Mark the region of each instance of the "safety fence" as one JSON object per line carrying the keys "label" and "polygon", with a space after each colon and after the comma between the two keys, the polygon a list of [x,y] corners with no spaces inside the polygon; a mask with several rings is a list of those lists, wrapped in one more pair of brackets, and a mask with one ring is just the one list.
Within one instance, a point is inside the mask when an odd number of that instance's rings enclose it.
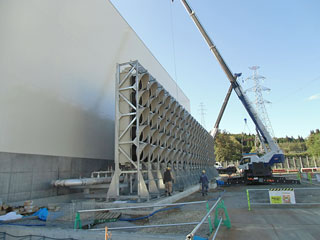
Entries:
{"label": "safety fence", "polygon": [[56,238],[43,236],[37,235],[23,235],[19,236],[10,234],[5,232],[0,232],[0,240],[76,240],[78,239],[70,238]]}
{"label": "safety fence", "polygon": [[246,189],[248,205],[249,212],[252,208],[252,206],[267,206],[265,205],[274,206],[272,205],[279,206],[295,206],[299,205],[301,206],[316,205],[320,205],[320,187],[307,187],[303,188],[279,188],[257,189]]}
{"label": "safety fence", "polygon": [[[273,166],[273,170],[277,170],[275,172],[278,170],[284,170],[289,172],[293,171],[292,172],[298,171],[301,169],[313,169],[314,172],[316,168],[319,172],[320,169],[320,156],[316,156],[292,157],[287,157],[286,155],[284,163],[278,163]],[[233,165],[237,166],[239,165],[239,161],[224,161],[226,162],[222,162],[223,167],[228,167],[226,166]]]}
{"label": "safety fence", "polygon": [[319,173],[309,172],[301,172],[303,173],[298,173],[298,179],[301,180],[302,183],[307,183],[307,182],[313,185],[315,185],[320,186],[320,175]]}
{"label": "safety fence", "polygon": [[[211,208],[208,212],[203,218],[191,232],[191,233],[186,236],[186,240],[193,239],[195,238],[195,235],[196,233],[204,222],[208,219],[209,221],[210,233],[214,234],[213,235],[211,239],[215,239],[217,235],[219,230],[222,223],[228,228],[232,227],[231,226],[231,225],[227,210],[222,199],[220,197],[216,202]],[[211,213],[215,208],[216,212],[215,210],[215,216],[214,225],[216,228],[215,232],[213,232],[213,228],[212,228],[210,215]],[[225,220],[224,220],[222,216],[218,217],[219,209],[223,209]]]}
{"label": "safety fence", "polygon": [[[122,230],[154,228],[173,227],[191,225],[195,225],[194,229],[186,236],[186,240],[199,239],[208,239],[208,238],[203,238],[199,235],[209,236],[210,239],[215,239],[222,224],[228,228],[232,227],[230,221],[228,214],[227,209],[221,196],[219,196],[210,208],[210,206],[213,199],[204,201],[185,202],[179,203],[163,204],[147,205],[131,206],[112,208],[99,209],[81,210],[77,211],[74,224],[74,229],[79,229],[84,228],[84,223],[88,217],[82,215],[93,214],[95,215],[103,213],[114,214],[121,212],[128,214],[131,211],[139,210],[139,214],[144,211],[147,213],[146,209],[154,209],[154,211],[146,215],[146,216],[131,218],[121,216],[121,218],[116,218],[110,221],[130,221],[130,222],[142,220],[149,218],[155,214],[164,211],[185,207],[190,207],[197,204],[204,204],[206,207],[202,209],[206,213],[204,217],[202,217],[201,221],[196,221],[172,223],[163,224],[163,223],[147,225],[145,224],[117,227],[99,228],[91,228],[92,231],[105,231],[107,235],[111,235],[107,231]],[[214,211],[214,219],[212,223],[211,217]],[[203,226],[204,224],[209,225],[209,229]],[[132,215],[137,215],[137,213],[131,212]],[[192,219],[189,216],[188,219]],[[199,231],[200,227],[202,231]]]}

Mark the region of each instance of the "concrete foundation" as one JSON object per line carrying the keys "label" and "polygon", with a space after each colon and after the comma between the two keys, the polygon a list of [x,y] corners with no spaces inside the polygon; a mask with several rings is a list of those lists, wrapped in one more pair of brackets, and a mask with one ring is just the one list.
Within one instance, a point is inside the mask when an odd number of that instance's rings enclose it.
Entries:
{"label": "concrete foundation", "polygon": [[51,180],[71,178],[90,177],[91,171],[104,170],[113,165],[113,161],[101,159],[77,158],[70,157],[50,156],[30,154],[24,154],[0,152],[0,198],[4,202],[13,202],[31,199],[49,197],[64,194],[68,194],[73,192],[76,190],[62,189],[51,187]]}

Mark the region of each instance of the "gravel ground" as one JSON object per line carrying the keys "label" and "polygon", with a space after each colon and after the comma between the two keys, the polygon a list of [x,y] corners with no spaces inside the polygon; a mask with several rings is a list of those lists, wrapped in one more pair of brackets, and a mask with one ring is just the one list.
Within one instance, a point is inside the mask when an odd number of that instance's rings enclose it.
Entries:
{"label": "gravel ground", "polygon": [[[276,185],[270,186],[263,185],[243,186],[234,186],[224,187],[224,189],[218,189],[210,190],[207,196],[202,196],[200,192],[196,192],[185,198],[180,200],[179,202],[189,202],[206,200],[210,200],[210,207],[214,204],[217,198],[222,195],[230,217],[232,226],[231,230],[228,230],[224,227],[221,228],[221,234],[219,230],[219,235],[229,238],[234,230],[233,229],[239,230],[244,228],[241,224],[246,221],[250,222],[249,220],[254,217],[252,212],[248,212],[247,207],[246,189],[249,188],[259,188],[257,189],[275,187],[293,187],[297,188],[310,187],[317,187],[309,184],[302,184],[293,186],[285,185]],[[106,225],[109,228],[118,227],[150,225],[194,222],[198,222],[207,214],[206,203],[201,204],[187,205],[169,210],[159,212],[155,214],[147,219],[132,222],[122,221],[100,224],[93,227],[95,228],[104,228]],[[122,230],[119,231],[125,232],[148,233],[166,235],[179,234],[185,236],[192,231],[195,225],[185,225],[183,226],[160,227]],[[73,228],[74,222],[72,221],[60,221],[55,220],[47,222],[47,227],[52,228],[59,227],[69,229]],[[300,198],[303,197],[304,200],[311,202],[318,199],[320,194],[310,194],[305,191],[301,196],[297,193],[296,198]],[[209,226],[206,222],[198,231],[196,235],[203,237],[209,237]],[[261,190],[255,193],[250,191],[252,201],[257,201],[263,199],[267,201],[266,197],[261,195]],[[255,211],[267,211],[262,213],[265,215],[273,212],[276,206],[269,206],[266,208],[274,208],[269,210],[256,206],[254,206]],[[22,224],[43,224],[43,222],[35,220],[30,220]],[[122,214],[122,217],[127,218],[132,218],[137,216]],[[283,210],[286,215],[293,214],[288,210]],[[212,223],[214,220],[214,211],[211,215]],[[252,225],[254,226],[256,220],[252,220]],[[83,225],[89,221],[83,220]],[[257,218],[260,222],[259,214]],[[305,193],[309,194],[307,198]]]}
{"label": "gravel ground", "polygon": [[[200,204],[188,205],[178,208],[171,210],[158,213],[153,216],[146,222],[142,223],[136,222],[136,224],[142,225],[149,224],[147,225],[162,224],[180,223],[193,222],[200,222],[203,217],[207,214],[207,210],[205,202]],[[148,228],[140,230],[141,232],[150,233],[169,234],[173,232],[177,234],[182,234],[186,235],[190,233],[196,225],[186,225],[182,226],[165,227],[153,228]],[[221,192],[220,190],[210,190],[207,196],[202,196],[200,192],[197,192],[185,198],[180,200],[179,202],[188,202],[208,200],[213,200],[209,202],[209,207],[211,207]],[[210,232],[208,223],[204,223],[198,231],[196,235],[204,237],[208,237]],[[211,215],[212,223],[214,219],[214,211]]]}

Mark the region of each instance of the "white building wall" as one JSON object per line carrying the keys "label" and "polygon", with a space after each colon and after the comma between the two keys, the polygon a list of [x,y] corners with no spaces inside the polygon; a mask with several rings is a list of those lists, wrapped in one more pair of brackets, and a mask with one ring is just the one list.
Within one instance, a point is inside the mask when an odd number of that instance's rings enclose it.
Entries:
{"label": "white building wall", "polygon": [[[116,63],[126,62],[130,60],[137,60],[169,91],[171,95],[177,98],[177,86],[169,75],[108,0],[0,0],[0,152],[27,153],[70,157],[114,159],[114,92]],[[190,110],[189,100],[178,87],[178,100],[186,109]]]}

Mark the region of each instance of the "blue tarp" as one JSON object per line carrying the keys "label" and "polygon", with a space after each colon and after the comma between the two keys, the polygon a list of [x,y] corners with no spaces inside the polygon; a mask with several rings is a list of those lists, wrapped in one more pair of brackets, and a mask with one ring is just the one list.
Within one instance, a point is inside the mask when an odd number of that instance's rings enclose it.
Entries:
{"label": "blue tarp", "polygon": [[198,236],[194,236],[195,237],[192,239],[196,240],[208,240],[208,238],[203,238]]}
{"label": "blue tarp", "polygon": [[48,209],[46,208],[41,208],[41,209],[37,211],[37,212],[32,215],[34,216],[38,216],[39,219],[43,221],[47,221],[46,220],[48,216]]}
{"label": "blue tarp", "polygon": [[217,185],[219,186],[223,186],[224,185],[224,181],[220,180],[216,180]]}

